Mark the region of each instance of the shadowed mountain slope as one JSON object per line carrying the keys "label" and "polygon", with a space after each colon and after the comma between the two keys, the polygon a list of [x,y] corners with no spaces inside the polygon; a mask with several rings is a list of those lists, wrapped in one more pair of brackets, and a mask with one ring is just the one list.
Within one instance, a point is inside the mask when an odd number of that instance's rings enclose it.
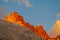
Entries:
{"label": "shadowed mountain slope", "polygon": [[30,30],[19,25],[14,24],[3,20],[0,20],[0,40],[42,40],[42,38],[41,38],[36,35]]}

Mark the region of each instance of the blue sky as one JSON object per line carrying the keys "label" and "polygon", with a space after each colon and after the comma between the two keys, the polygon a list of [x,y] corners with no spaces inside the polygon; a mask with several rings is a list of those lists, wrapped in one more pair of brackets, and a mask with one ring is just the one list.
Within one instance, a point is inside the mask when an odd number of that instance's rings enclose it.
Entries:
{"label": "blue sky", "polygon": [[43,25],[44,29],[48,32],[49,31],[52,26],[53,28],[54,23],[55,25],[56,20],[60,19],[60,0],[0,0],[0,14],[2,11],[2,14],[6,15],[11,12],[16,11],[20,13],[20,15],[22,15],[26,21],[33,25]]}

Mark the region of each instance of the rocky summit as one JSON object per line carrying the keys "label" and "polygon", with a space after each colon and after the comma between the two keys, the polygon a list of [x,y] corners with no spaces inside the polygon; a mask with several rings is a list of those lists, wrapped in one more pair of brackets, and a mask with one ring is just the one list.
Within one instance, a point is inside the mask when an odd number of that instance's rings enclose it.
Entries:
{"label": "rocky summit", "polygon": [[34,26],[24,20],[23,16],[19,15],[19,13],[14,11],[14,12],[9,13],[9,15],[8,15],[3,19],[6,21],[10,22],[14,24],[21,25],[21,26],[29,29],[36,34],[41,37],[45,39],[49,38],[48,34],[46,32],[43,28],[44,27],[40,25]]}

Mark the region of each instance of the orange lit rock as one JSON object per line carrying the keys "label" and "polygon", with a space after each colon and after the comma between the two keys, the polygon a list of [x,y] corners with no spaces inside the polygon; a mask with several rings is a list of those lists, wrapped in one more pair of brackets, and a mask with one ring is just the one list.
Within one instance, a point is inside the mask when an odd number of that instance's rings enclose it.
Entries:
{"label": "orange lit rock", "polygon": [[26,27],[32,30],[33,31],[34,31],[34,27],[28,23],[24,21],[24,20],[22,16],[17,13],[19,12],[11,12],[8,16],[3,19],[10,22],[11,22],[15,24],[22,25],[20,26]]}
{"label": "orange lit rock", "polygon": [[35,30],[34,26],[33,26],[28,23],[24,23],[24,26],[30,29],[34,32],[35,32]]}
{"label": "orange lit rock", "polygon": [[44,31],[43,26],[39,25],[35,27],[32,25],[26,22],[22,16],[17,13],[19,12],[11,12],[8,16],[3,19],[10,22],[11,22],[15,24],[17,24],[30,29],[31,30],[36,34],[41,37],[45,39],[48,39],[49,37],[45,30]]}
{"label": "orange lit rock", "polygon": [[37,27],[36,25],[36,34],[37,34],[45,39],[49,38],[49,37],[45,30],[44,30],[42,25],[38,25]]}
{"label": "orange lit rock", "polygon": [[15,24],[24,25],[21,23],[24,23],[24,20],[22,16],[19,16],[18,12],[11,12],[8,16],[3,19],[10,22],[11,22]]}

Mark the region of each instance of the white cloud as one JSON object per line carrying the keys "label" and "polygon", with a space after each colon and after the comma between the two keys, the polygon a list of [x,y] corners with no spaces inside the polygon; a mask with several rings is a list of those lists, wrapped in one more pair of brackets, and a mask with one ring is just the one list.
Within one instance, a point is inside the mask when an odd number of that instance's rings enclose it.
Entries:
{"label": "white cloud", "polygon": [[32,7],[32,5],[30,4],[28,0],[23,0],[23,3],[28,7]]}
{"label": "white cloud", "polygon": [[[29,1],[30,0],[13,0],[14,3],[18,3],[19,7],[22,3],[25,4],[26,7],[32,7],[32,6]],[[3,1],[8,2],[10,0],[5,0]]]}
{"label": "white cloud", "polygon": [[60,17],[60,13],[59,13],[55,15],[58,17]]}

